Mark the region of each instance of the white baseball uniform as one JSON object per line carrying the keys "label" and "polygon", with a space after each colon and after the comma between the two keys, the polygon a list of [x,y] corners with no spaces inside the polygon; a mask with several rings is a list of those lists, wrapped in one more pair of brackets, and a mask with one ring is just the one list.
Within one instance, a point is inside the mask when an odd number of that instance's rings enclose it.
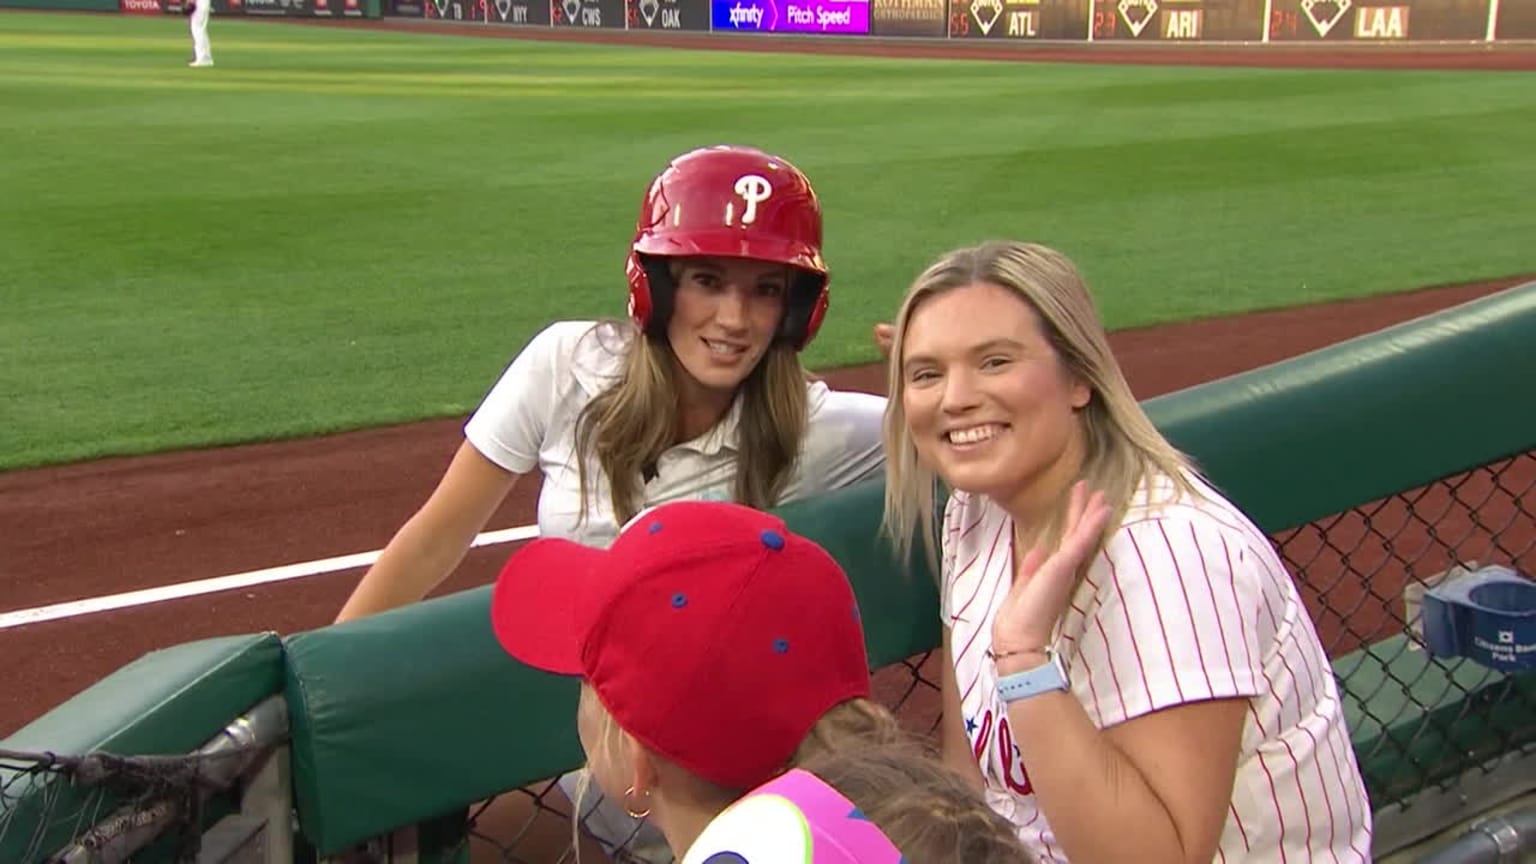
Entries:
{"label": "white baseball uniform", "polygon": [[194,58],[190,65],[199,66],[213,66],[210,42],[208,34],[208,25],[213,0],[184,0],[194,4],[194,10],[190,17],[190,29],[194,51]]}
{"label": "white baseball uniform", "polygon": [[[1140,489],[1121,524],[1076,591],[1053,642],[1069,674],[1071,690],[1100,730],[1165,707],[1211,698],[1247,697],[1249,705],[1233,793],[1216,860],[1223,862],[1369,861],[1372,821],[1366,793],[1351,744],[1331,666],[1295,586],[1268,538],[1239,510],[1204,483],[1195,484],[1209,499],[1180,497],[1168,476]],[[1042,862],[1066,861],[1040,808],[1010,729],[992,661],[987,658],[994,614],[1012,584],[1013,522],[1005,511],[985,496],[956,493],[947,502],[944,521],[942,615],[950,633],[965,728],[985,780],[990,805],[1018,826],[1020,836]]]}
{"label": "white baseball uniform", "polygon": [[[588,321],[555,322],[535,336],[510,365],[466,425],[465,436],[487,459],[516,474],[539,468],[544,478],[537,509],[540,535],[562,537],[605,548],[620,530],[611,508],[608,484],[595,457],[588,455],[589,477],[596,478],[585,523],[577,525],[580,514],[579,477],[575,449],[575,424],[583,407],[622,375],[625,335],[615,328]],[[819,382],[808,382],[809,417],[799,462],[781,497],[781,502],[806,497],[881,476],[885,462],[881,436],[885,398],[868,394],[836,391]],[[643,485],[643,507],[675,500],[730,500],[734,483],[740,406],[739,400],[718,425],[694,440],[678,444],[661,454],[654,477]]]}
{"label": "white baseball uniform", "polygon": [[[538,468],[544,477],[537,508],[540,536],[560,537],[603,548],[616,538],[620,529],[611,507],[609,486],[596,459],[588,454],[588,472],[592,480],[585,521],[577,525],[582,510],[574,431],[582,408],[623,374],[627,332],[591,321],[554,322],[535,336],[509,366],[465,426],[465,437],[490,461],[517,474]],[[808,422],[799,461],[780,499],[781,503],[854,484],[883,475],[884,455],[881,435],[885,398],[867,394],[832,390],[822,382],[807,382]],[[655,475],[644,484],[642,508],[676,500],[731,500],[735,475],[740,404],[739,399],[719,424],[701,436],[668,449],[659,457]],[[586,791],[581,806],[588,831],[611,848],[639,833],[627,849],[642,861],[659,862],[673,858],[662,836],[602,797],[595,785]],[[561,778],[566,795],[575,801],[579,772]]]}

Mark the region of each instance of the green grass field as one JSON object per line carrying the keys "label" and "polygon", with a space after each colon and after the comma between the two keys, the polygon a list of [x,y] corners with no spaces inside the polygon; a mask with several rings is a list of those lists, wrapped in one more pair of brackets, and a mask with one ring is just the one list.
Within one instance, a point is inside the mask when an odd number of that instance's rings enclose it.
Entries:
{"label": "green grass field", "polygon": [[890,315],[910,277],[945,247],[999,235],[1035,239],[1067,250],[1088,272],[1110,326],[1121,327],[1536,270],[1536,76],[1521,73],[1327,72],[912,61],[601,47],[344,30],[215,18],[211,28],[217,68],[189,69],[185,19],[0,13],[0,469],[159,449],[308,434],[469,411],[525,339],[550,319],[623,313],[622,262],[642,188],[670,155],[708,142],[748,142],[783,152],[813,176],[826,209],[834,311],[806,362],[817,367],[874,359],[867,329]]}

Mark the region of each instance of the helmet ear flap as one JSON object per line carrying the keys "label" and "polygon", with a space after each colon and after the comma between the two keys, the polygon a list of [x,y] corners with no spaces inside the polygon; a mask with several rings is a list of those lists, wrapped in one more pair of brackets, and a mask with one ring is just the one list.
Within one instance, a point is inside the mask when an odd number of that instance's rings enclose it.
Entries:
{"label": "helmet ear flap", "polygon": [[672,314],[675,284],[667,259],[632,251],[627,268],[631,287],[630,304],[630,316],[643,332],[653,336],[663,336]]}
{"label": "helmet ear flap", "polygon": [[779,339],[798,351],[803,349],[814,337],[825,313],[828,301],[827,278],[820,274],[796,268],[791,283],[784,317],[780,329]]}
{"label": "helmet ear flap", "polygon": [[627,311],[632,321],[643,330],[652,313],[652,305],[650,281],[637,252],[631,251],[627,257],[625,270],[629,288]]}

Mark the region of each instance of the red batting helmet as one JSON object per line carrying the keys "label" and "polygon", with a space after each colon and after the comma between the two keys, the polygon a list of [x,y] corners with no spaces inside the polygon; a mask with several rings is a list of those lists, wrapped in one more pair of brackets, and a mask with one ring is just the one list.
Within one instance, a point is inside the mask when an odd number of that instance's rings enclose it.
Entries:
{"label": "red batting helmet", "polygon": [[653,333],[662,332],[671,314],[674,283],[665,258],[677,256],[735,257],[782,263],[796,268],[779,337],[798,350],[812,341],[828,306],[828,272],[821,255],[822,225],[820,206],[810,182],[800,170],[786,160],[754,148],[722,145],[696,149],[675,158],[653,181],[644,196],[626,269],[630,288],[629,313],[639,326]]}

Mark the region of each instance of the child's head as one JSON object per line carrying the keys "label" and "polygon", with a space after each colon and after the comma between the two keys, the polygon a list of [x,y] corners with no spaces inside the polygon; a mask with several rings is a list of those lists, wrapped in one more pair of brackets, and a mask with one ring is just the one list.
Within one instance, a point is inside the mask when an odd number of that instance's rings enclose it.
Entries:
{"label": "child's head", "polygon": [[[588,777],[607,796],[624,804],[633,814],[650,809],[644,798],[654,786],[664,788],[673,803],[682,802],[695,809],[715,813],[737,800],[751,786],[726,786],[705,779],[677,765],[663,755],[643,745],[621,728],[590,685],[583,681],[578,709],[578,732],[587,760]],[[888,709],[866,698],[853,698],[837,704],[818,718],[780,768],[789,768],[872,747],[893,746],[906,742],[906,735]],[[638,796],[634,790],[638,787],[647,791]]]}
{"label": "child's head", "polygon": [[914,748],[878,745],[823,754],[752,791],[728,808],[705,829],[683,859],[681,864],[1026,864],[1033,861],[1009,822],[989,808],[982,796],[945,767]]}
{"label": "child's head", "polygon": [[633,519],[607,551],[556,539],[537,540],[512,555],[492,592],[493,630],[507,651],[531,666],[584,679],[577,721],[592,778],[605,794],[638,815],[657,807],[657,823],[665,833],[690,840],[686,830],[668,832],[664,811],[713,815],[744,792],[776,775],[796,759],[838,748],[841,741],[893,739],[897,729],[889,714],[868,700],[870,680],[857,604],[844,572],[820,546],[789,532],[780,518],[747,507],[723,502],[679,502],[652,508]]}

